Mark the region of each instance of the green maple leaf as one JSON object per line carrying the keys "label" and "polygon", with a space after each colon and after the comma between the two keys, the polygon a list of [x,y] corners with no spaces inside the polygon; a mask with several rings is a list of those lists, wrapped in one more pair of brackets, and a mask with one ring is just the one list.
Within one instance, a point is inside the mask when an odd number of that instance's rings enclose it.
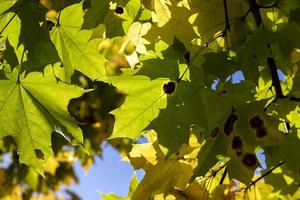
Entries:
{"label": "green maple leaf", "polygon": [[1,4],[0,9],[0,15],[4,15],[2,14],[6,11],[18,1],[16,0],[0,0],[0,6]]}
{"label": "green maple leaf", "polygon": [[108,13],[110,9],[109,8],[109,3],[112,1],[108,0],[87,0],[86,3],[87,6],[86,7],[87,10],[84,15],[84,21],[82,25],[82,28],[85,29],[89,29],[94,28],[104,21],[105,17]]}
{"label": "green maple leaf", "polygon": [[[219,0],[192,0],[190,4],[192,14],[193,13],[197,13],[196,18],[194,21],[193,25],[196,25],[198,27],[198,31],[205,44],[210,38],[211,38],[218,32],[223,31],[225,27],[225,21],[224,6],[223,1]],[[239,7],[241,3],[235,0],[230,0],[232,1],[227,1],[228,12],[228,16],[229,20],[242,16],[241,10]],[[231,28],[231,32],[235,32],[235,27],[233,26]]]}
{"label": "green maple leaf", "polygon": [[[6,19],[6,24],[3,23],[4,27],[11,28],[8,26],[13,26],[14,31],[9,31],[3,34],[7,34],[10,37],[13,47],[17,48],[21,45],[24,45],[24,50],[27,51],[27,60],[24,64],[23,69],[28,72],[31,71],[42,71],[43,67],[48,64],[52,64],[59,61],[59,57],[55,48],[49,37],[49,33],[44,22],[46,21],[45,16],[47,10],[42,5],[37,2],[32,0],[26,1],[18,1],[2,14],[0,17]],[[7,1],[2,3],[5,5],[3,6],[8,7],[8,3],[12,3],[15,1]],[[1,1],[0,3],[2,8]],[[12,37],[9,35],[13,35]]]}
{"label": "green maple leaf", "polygon": [[[127,137],[133,139],[137,139],[143,130],[150,129],[148,126],[152,120],[156,118],[160,112],[160,109],[166,108],[168,96],[163,92],[163,85],[171,80],[176,80],[179,73],[179,69],[183,65],[178,66],[177,61],[154,59],[144,60],[145,65],[138,71],[127,71],[123,75],[114,77],[109,77],[108,80],[110,82],[126,95],[126,99],[122,106],[112,112],[115,116],[116,120],[111,138],[120,137]],[[163,132],[158,134],[164,134]]]}
{"label": "green maple leaf", "polygon": [[141,131],[155,118],[158,116],[160,108],[165,108],[167,101],[166,97],[162,89],[163,84],[170,80],[167,78],[161,78],[155,79],[151,81],[147,76],[135,75],[137,76],[132,76],[124,74],[124,75],[117,77],[113,77],[109,78],[109,82],[110,82],[121,91],[126,95],[126,99],[122,106],[112,112],[116,119],[113,133],[109,138],[123,137],[127,137],[131,139],[137,139],[141,135]]}
{"label": "green maple leaf", "polygon": [[225,81],[228,76],[235,70],[234,62],[230,60],[228,60],[228,56],[226,52],[221,52],[223,51],[219,52],[212,52],[204,54],[204,57],[206,61],[202,64],[202,67],[206,75],[213,75],[214,77],[214,79],[224,80]]}
{"label": "green maple leaf", "polygon": [[70,99],[78,97],[82,95],[84,91],[80,88],[57,81],[53,74],[52,65],[45,68],[44,74],[36,72],[31,73],[25,77],[22,74],[19,78],[17,70],[14,70],[9,76],[7,80],[0,80],[0,119],[2,124],[0,127],[0,138],[8,135],[12,136],[16,142],[20,158],[20,162],[32,166],[41,174],[43,174],[42,165],[53,154],[51,146],[51,133],[55,130],[63,134],[61,130],[66,129],[70,136],[67,134],[63,135],[78,144],[83,142],[81,131],[69,114],[67,108]]}
{"label": "green maple leaf", "polygon": [[92,79],[103,79],[106,75],[105,66],[106,59],[98,53],[97,48],[98,43],[97,40],[90,40],[92,34],[92,30],[81,30],[81,26],[83,22],[83,17],[82,4],[78,3],[70,6],[62,10],[59,21],[59,25],[54,28],[51,33],[51,38],[56,47],[60,57],[63,63],[65,71],[64,78],[66,81],[70,81],[71,75],[73,74],[74,70],[78,70]]}
{"label": "green maple leaf", "polygon": [[225,154],[228,144],[225,137],[221,132],[220,127],[214,127],[210,132],[209,137],[205,136],[200,130],[200,134],[197,134],[198,139],[200,144],[201,144],[200,150],[197,158],[198,160],[198,165],[196,169],[194,171],[194,177],[203,176],[219,161],[220,161],[221,157]]}
{"label": "green maple leaf", "polygon": [[[94,0],[87,0],[85,7],[86,11],[84,15],[84,21],[82,25],[82,29],[87,29],[96,28],[100,24],[104,24],[106,28],[106,35],[109,37],[113,37],[123,35],[129,28],[132,23],[141,15],[140,11],[141,7],[141,3],[140,0],[123,1],[119,1],[113,4],[112,1],[104,0],[100,1]],[[122,13],[115,12],[116,7],[123,8]]]}
{"label": "green maple leaf", "polygon": [[265,151],[266,159],[266,163],[267,167],[276,166],[279,162],[284,161],[283,165],[280,168],[282,169],[275,173],[275,172],[265,178],[267,183],[271,184],[275,190],[280,190],[282,194],[291,194],[296,191],[299,187],[299,182],[300,178],[299,171],[300,163],[299,161],[300,157],[299,153],[300,141],[295,132],[288,133],[285,136],[285,142],[279,145],[266,148]]}
{"label": "green maple leaf", "polygon": [[153,128],[158,134],[158,138],[161,144],[169,150],[168,153],[174,153],[179,147],[182,143],[187,142],[191,126],[197,126],[206,127],[206,119],[204,113],[204,107],[200,97],[197,91],[197,87],[195,87],[189,82],[181,81],[176,84],[176,92],[172,95],[168,96],[167,103],[167,107],[161,110],[158,117],[152,121],[148,127],[148,129]]}
{"label": "green maple leaf", "polygon": [[148,8],[155,11],[157,18],[157,26],[153,26],[149,33],[149,39],[154,40],[160,38],[165,41],[169,44],[173,43],[175,37],[183,43],[186,47],[190,46],[192,40],[198,36],[196,31],[191,25],[188,19],[194,13],[185,7],[179,7],[177,4],[178,2],[174,0],[170,1],[154,0],[144,1]]}

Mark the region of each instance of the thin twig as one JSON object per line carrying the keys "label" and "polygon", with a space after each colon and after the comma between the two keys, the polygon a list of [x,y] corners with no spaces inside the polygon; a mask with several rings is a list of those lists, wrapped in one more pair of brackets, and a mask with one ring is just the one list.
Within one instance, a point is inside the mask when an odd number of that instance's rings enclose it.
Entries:
{"label": "thin twig", "polygon": [[223,184],[224,181],[227,174],[227,170],[228,172],[227,167],[225,167],[225,169],[219,182],[219,185]]}
{"label": "thin twig", "polygon": [[249,188],[253,185],[254,185],[263,178],[267,176],[268,175],[277,168],[281,166],[281,165],[285,163],[284,162],[283,160],[281,161],[276,165],[272,167],[266,172],[259,177],[253,181],[251,181],[249,186],[247,187]]}
{"label": "thin twig", "polygon": [[224,32],[221,32],[219,33],[213,37],[208,41],[200,47],[200,49],[196,52],[195,56],[194,54],[193,56],[189,62],[188,66],[186,68],[182,74],[177,80],[177,82],[180,82],[188,70],[190,66],[193,62],[200,54],[204,49],[208,47],[210,43],[211,43],[220,37],[223,37],[224,36]]}
{"label": "thin twig", "polygon": [[22,53],[22,55],[20,63],[20,69],[19,70],[17,79],[17,83],[20,84],[20,76],[22,72],[23,63],[25,52],[25,46]]}

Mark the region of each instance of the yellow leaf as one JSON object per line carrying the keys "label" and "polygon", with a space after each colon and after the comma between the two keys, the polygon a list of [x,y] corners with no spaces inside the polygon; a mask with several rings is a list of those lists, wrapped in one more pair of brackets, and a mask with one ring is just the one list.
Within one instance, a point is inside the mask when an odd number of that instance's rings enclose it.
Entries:
{"label": "yellow leaf", "polygon": [[50,157],[46,162],[44,165],[44,171],[50,173],[51,175],[55,175],[56,170],[59,165],[58,161],[53,157]]}
{"label": "yellow leaf", "polygon": [[155,194],[162,193],[167,193],[172,189],[180,190],[184,190],[190,179],[197,162],[196,161],[197,152],[195,151],[195,147],[199,146],[196,141],[196,137],[191,136],[190,143],[189,145],[185,144],[182,145],[177,153],[172,155],[167,159],[159,146],[155,132],[148,132],[146,135],[150,143],[140,144],[135,144],[133,148],[128,157],[130,161],[135,168],[143,168],[145,171],[145,175],[143,179],[133,194],[131,200],[136,200],[147,199],[151,197]]}

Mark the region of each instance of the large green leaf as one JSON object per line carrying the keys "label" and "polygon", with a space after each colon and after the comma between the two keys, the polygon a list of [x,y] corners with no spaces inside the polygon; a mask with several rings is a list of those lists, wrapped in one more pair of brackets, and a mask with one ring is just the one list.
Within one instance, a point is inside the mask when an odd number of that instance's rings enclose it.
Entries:
{"label": "large green leaf", "polygon": [[0,9],[0,15],[1,15],[6,11],[12,6],[16,3],[17,0],[0,0],[0,6],[1,4]]}
{"label": "large green leaf", "polygon": [[167,103],[167,107],[161,110],[158,117],[152,121],[148,127],[153,129],[157,132],[159,143],[168,149],[168,154],[173,153],[179,148],[182,143],[187,142],[191,126],[197,126],[206,127],[206,119],[204,113],[204,107],[196,88],[189,82],[181,81],[176,84],[176,92],[172,95],[168,96]]}
{"label": "large green leaf", "polygon": [[[43,67],[48,64],[52,64],[58,61],[59,59],[57,52],[54,46],[49,37],[49,33],[45,24],[46,18],[45,20],[46,9],[36,1],[30,0],[28,1],[18,1],[11,7],[7,11],[1,18],[6,18],[6,23],[4,27],[8,28],[8,26],[15,26],[14,29],[20,29],[16,32],[19,33],[18,37],[14,37],[14,41],[11,41],[11,44],[16,48],[20,45],[24,45],[24,49],[27,53],[27,60],[23,69],[26,71],[42,71]],[[9,34],[16,34],[11,32],[6,33]]]}
{"label": "large green leaf", "polygon": [[189,21],[189,17],[193,14],[189,9],[185,7],[179,6],[177,1],[173,0],[169,1],[155,0],[144,1],[148,8],[154,10],[156,14],[156,19],[155,17],[153,21],[157,22],[156,26],[153,26],[149,33],[149,39],[154,41],[160,38],[169,44],[173,43],[175,37],[183,43],[186,47],[190,47],[190,43],[193,39],[198,37],[197,31],[190,25],[193,24]]}
{"label": "large green leaf", "polygon": [[155,79],[151,81],[148,77],[139,75],[134,76],[130,76],[126,74],[118,77],[113,77],[109,78],[109,82],[110,82],[121,91],[126,95],[126,99],[122,106],[111,113],[115,116],[116,120],[113,133],[109,138],[123,137],[127,137],[132,139],[136,139],[140,136],[143,129],[146,128],[149,123],[159,115],[159,109],[166,107],[167,102],[167,98],[162,89],[164,83],[168,82],[170,80],[166,78],[161,78]]}
{"label": "large green leaf", "polygon": [[106,76],[105,66],[106,59],[97,52],[97,47],[98,43],[97,40],[90,40],[92,34],[92,30],[80,30],[83,22],[83,17],[82,4],[80,3],[68,7],[62,10],[61,13],[59,22],[60,24],[54,28],[51,33],[51,38],[56,47],[60,57],[63,63],[65,71],[64,77],[66,81],[70,81],[70,79],[74,71],[77,70],[88,76],[90,78],[94,80],[96,79],[101,80]]}
{"label": "large green leaf", "polygon": [[[53,153],[51,146],[51,134],[53,130],[61,133],[67,138],[78,144],[84,142],[81,131],[77,126],[75,122],[70,116],[67,110],[67,107],[70,99],[78,97],[83,94],[83,90],[79,88],[57,81],[53,74],[52,66],[45,67],[44,76],[42,73],[34,72],[25,77],[23,75],[19,76],[17,70],[14,70],[7,80],[0,80],[0,121],[1,119],[0,134],[1,138],[10,134],[15,140],[17,145],[20,158],[20,162],[32,166],[41,174],[43,174],[42,165]],[[65,134],[61,131],[65,129],[67,131]]]}
{"label": "large green leaf", "polygon": [[82,24],[82,28],[87,29],[94,28],[104,21],[105,16],[108,14],[110,6],[109,4],[110,0],[87,0],[85,4],[87,5],[86,8],[87,10],[84,15],[84,23]]}
{"label": "large green leaf", "polygon": [[168,96],[163,89],[163,85],[172,80],[174,84],[179,74],[179,69],[185,66],[183,65],[179,65],[176,60],[164,61],[166,60],[156,59],[149,59],[144,61],[144,66],[136,72],[129,70],[122,75],[121,76],[109,77],[108,80],[110,82],[126,95],[126,99],[122,106],[111,113],[115,115],[116,119],[113,133],[111,138],[118,137],[127,137],[133,139],[137,139],[141,134],[144,129],[150,129],[150,127],[146,127],[158,116],[160,109],[166,108]]}

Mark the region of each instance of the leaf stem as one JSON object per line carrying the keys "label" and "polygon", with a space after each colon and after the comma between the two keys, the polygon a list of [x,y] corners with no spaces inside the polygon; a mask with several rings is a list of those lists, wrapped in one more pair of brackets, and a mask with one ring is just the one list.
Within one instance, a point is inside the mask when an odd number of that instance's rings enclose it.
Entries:
{"label": "leaf stem", "polygon": [[64,4],[64,0],[62,0],[60,6],[60,7],[57,18],[57,26],[60,26],[60,21],[61,11]]}
{"label": "leaf stem", "polygon": [[227,167],[225,167],[225,169],[219,182],[219,185],[223,184],[224,181],[227,174],[227,170],[228,172]]}
{"label": "leaf stem", "polygon": [[25,52],[25,48],[24,46],[24,50],[23,50],[21,59],[20,64],[20,68],[18,74],[17,80],[17,84],[20,84],[20,76],[22,72],[23,63]]}

